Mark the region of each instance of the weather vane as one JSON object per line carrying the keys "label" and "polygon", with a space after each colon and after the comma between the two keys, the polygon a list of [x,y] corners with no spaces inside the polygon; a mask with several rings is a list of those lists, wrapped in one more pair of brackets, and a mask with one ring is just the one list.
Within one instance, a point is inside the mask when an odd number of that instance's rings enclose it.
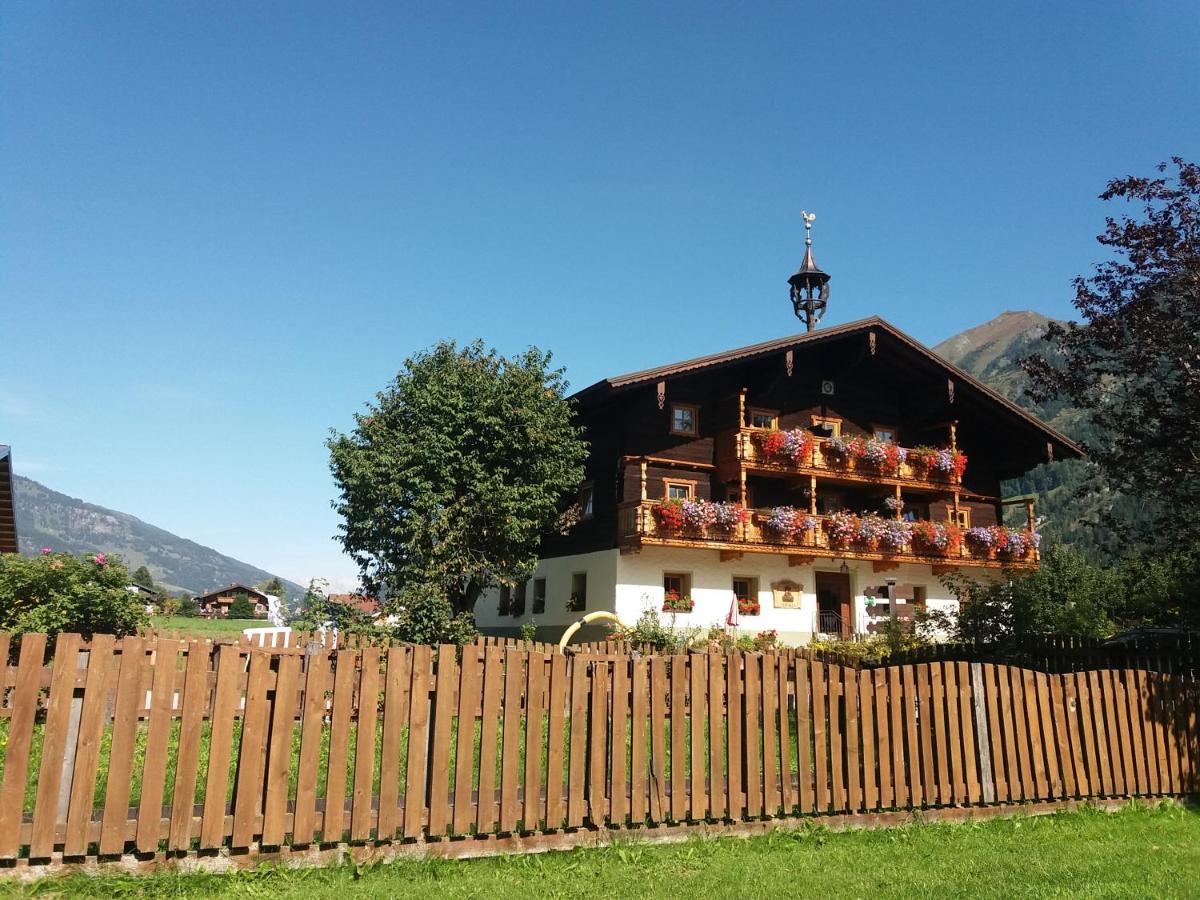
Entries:
{"label": "weather vane", "polygon": [[801,214],[805,229],[805,255],[800,269],[789,280],[791,300],[795,315],[805,322],[807,331],[813,331],[823,316],[826,309],[829,295],[829,275],[818,268],[813,258],[811,248],[812,243],[811,234],[812,224],[816,218],[815,214],[802,209]]}

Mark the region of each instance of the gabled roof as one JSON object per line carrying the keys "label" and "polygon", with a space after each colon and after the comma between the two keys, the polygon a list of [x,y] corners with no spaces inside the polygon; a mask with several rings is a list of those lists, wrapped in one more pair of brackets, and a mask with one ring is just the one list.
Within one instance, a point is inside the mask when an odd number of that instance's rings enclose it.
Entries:
{"label": "gabled roof", "polygon": [[234,583],[227,586],[199,595],[194,599],[201,601],[237,593],[244,593],[249,596],[253,596],[265,601],[268,595],[259,589],[238,583]]}
{"label": "gabled roof", "polygon": [[11,460],[11,448],[7,445],[0,445],[0,553],[18,553],[18,538],[16,530],[12,467]]}
{"label": "gabled roof", "polygon": [[575,396],[582,400],[607,391],[617,391],[650,382],[731,364],[795,348],[799,350],[853,334],[877,330],[888,334],[925,359],[946,371],[948,376],[972,388],[985,397],[1044,433],[1047,439],[1078,455],[1085,453],[1076,443],[1029,412],[878,316],[868,318],[691,359],[680,362],[607,378],[579,391]]}

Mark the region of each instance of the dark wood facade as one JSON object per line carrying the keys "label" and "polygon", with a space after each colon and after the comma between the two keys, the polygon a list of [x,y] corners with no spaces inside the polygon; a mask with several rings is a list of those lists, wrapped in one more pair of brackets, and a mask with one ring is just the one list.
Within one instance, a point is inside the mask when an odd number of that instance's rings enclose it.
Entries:
{"label": "dark wood facade", "polygon": [[18,539],[15,521],[13,478],[10,447],[0,444],[0,553],[18,553]]}
{"label": "dark wood facade", "polygon": [[[757,511],[785,504],[822,516],[838,510],[879,511],[886,496],[901,497],[909,514],[923,520],[987,526],[1002,522],[1001,480],[1020,475],[1047,459],[1077,456],[1080,450],[1066,438],[879,318],[871,319],[602,381],[574,395],[591,447],[586,477],[592,493],[592,512],[565,535],[546,536],[541,555],[551,557],[615,548],[632,551],[645,544],[712,547],[724,552],[832,553],[817,537],[810,547],[773,548],[753,523],[729,538],[654,534],[652,511],[674,485],[698,499],[735,501]],[[815,420],[832,420],[844,437],[886,434],[902,447],[924,445],[961,450],[969,460],[961,479],[935,477],[906,467],[887,477],[867,468],[832,467]],[[756,420],[776,430],[808,429],[818,447],[805,465],[780,464],[757,453]],[[695,434],[686,434],[673,427],[677,408],[690,408]]]}

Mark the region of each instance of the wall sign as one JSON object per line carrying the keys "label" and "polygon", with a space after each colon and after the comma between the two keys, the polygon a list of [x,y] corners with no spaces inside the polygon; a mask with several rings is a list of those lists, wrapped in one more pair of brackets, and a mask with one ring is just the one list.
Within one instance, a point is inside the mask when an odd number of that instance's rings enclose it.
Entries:
{"label": "wall sign", "polygon": [[789,580],[784,580],[771,583],[774,607],[782,609],[799,609],[801,605],[801,587],[799,583]]}

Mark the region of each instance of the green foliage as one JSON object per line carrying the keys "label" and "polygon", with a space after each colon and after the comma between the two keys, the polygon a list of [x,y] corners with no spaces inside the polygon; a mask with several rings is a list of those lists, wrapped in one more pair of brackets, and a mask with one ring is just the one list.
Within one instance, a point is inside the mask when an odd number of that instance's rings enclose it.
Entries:
{"label": "green foliage", "polygon": [[1024,573],[1005,572],[1000,578],[974,580],[960,573],[944,576],[943,581],[961,603],[961,609],[956,621],[956,635],[959,639],[989,642],[1019,642],[1030,636],[1052,634],[1101,637],[1113,633],[1114,624],[1108,613],[1122,584],[1115,571],[1090,564],[1079,552],[1062,547],[1053,547],[1043,553],[1041,566],[1037,571]]}
{"label": "green foliage", "polygon": [[535,621],[531,620],[529,623],[523,623],[520,627],[520,633],[522,640],[529,642],[535,641],[537,626]]}
{"label": "green foliage", "polygon": [[128,590],[131,576],[119,560],[100,553],[75,556],[63,552],[29,558],[14,554],[0,554],[0,630],[14,633],[43,632],[54,635],[60,632],[75,632],[88,636],[97,633],[124,635],[131,633],[146,621],[142,600]]}
{"label": "green foliage", "polygon": [[388,603],[387,610],[392,621],[388,628],[392,637],[409,642],[434,645],[451,643],[461,646],[477,637],[473,614],[469,612],[460,612],[456,614],[449,600],[437,585],[408,584],[394,603]]}
{"label": "green foliage", "polygon": [[131,577],[131,582],[152,591],[156,589],[151,574],[145,565],[140,565],[133,573]]}
{"label": "green foliage", "polygon": [[230,605],[229,610],[228,617],[232,619],[252,619],[256,617],[255,606],[246,594],[238,593]]}
{"label": "green foliage", "polygon": [[167,617],[180,616],[183,603],[180,599],[172,597],[168,597],[163,599],[159,605],[160,614]]}
{"label": "green foliage", "polygon": [[287,589],[279,578],[275,576],[255,586],[264,593],[279,598],[281,602],[287,603],[288,595]]}
{"label": "green foliage", "polygon": [[325,627],[334,627],[339,633],[372,634],[376,632],[375,623],[369,615],[348,604],[332,602],[328,599],[327,582],[322,579],[313,578],[310,582],[305,594],[299,604],[296,614],[289,624],[294,628],[301,630],[315,631]]}
{"label": "green foliage", "polygon": [[191,618],[199,615],[199,606],[195,598],[189,597],[179,598],[180,604],[178,614],[179,616]]}
{"label": "green foliage", "polygon": [[529,576],[535,564],[540,536],[560,518],[565,497],[582,482],[586,447],[580,428],[573,423],[562,371],[550,369],[550,355],[534,349],[508,360],[478,341],[462,348],[445,341],[412,359],[363,414],[357,415],[354,431],[330,437],[331,469],[340,494],[335,506],[343,518],[339,541],[361,568],[365,588],[381,596],[397,595],[408,585],[435,586],[456,613],[471,612],[481,591],[500,582],[515,583]]}

